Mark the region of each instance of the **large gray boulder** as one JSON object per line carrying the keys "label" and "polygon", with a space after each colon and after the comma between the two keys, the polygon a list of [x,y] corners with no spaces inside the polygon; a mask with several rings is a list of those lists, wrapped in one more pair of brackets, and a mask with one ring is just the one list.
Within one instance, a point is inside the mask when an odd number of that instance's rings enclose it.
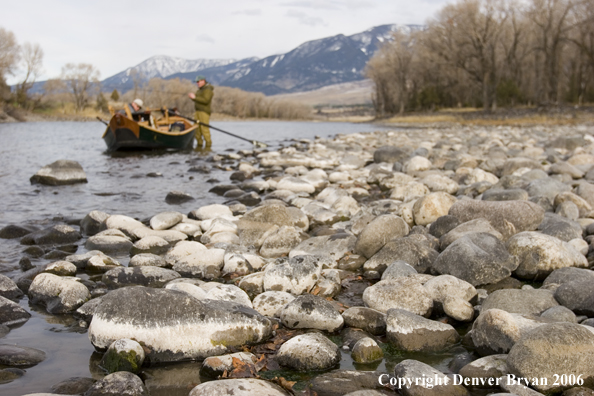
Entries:
{"label": "large gray boulder", "polygon": [[75,242],[82,238],[81,234],[73,228],[67,225],[60,224],[28,234],[21,239],[20,243],[24,245],[61,245],[70,244]]}
{"label": "large gray boulder", "polygon": [[524,279],[537,280],[542,280],[552,272],[557,269],[565,267],[573,267],[588,268],[588,262],[586,257],[576,250],[573,246],[554,237],[536,232],[522,232],[513,236],[506,242],[506,246],[510,254],[515,255],[519,261],[518,266],[515,271],[516,276]]}
{"label": "large gray boulder", "polygon": [[568,219],[560,215],[546,212],[543,222],[539,225],[538,229],[541,233],[555,237],[563,241],[568,242],[573,239],[582,237],[582,229],[579,223]]}
{"label": "large gray boulder", "polygon": [[390,309],[387,313],[386,321],[387,327],[386,331],[388,340],[392,343],[400,350],[412,352],[434,352],[444,350],[458,342],[460,337],[454,328],[450,325],[438,321],[434,321],[401,309]]}
{"label": "large gray boulder", "polygon": [[344,323],[344,319],[331,303],[321,297],[308,294],[304,294],[287,303],[280,311],[279,316],[283,325],[289,328],[305,328],[322,330],[330,332],[335,332],[341,329]]}
{"label": "large gray boulder", "polygon": [[482,355],[486,355],[507,353],[519,339],[533,329],[547,323],[546,319],[511,313],[498,309],[483,310],[473,324],[471,335],[472,341],[478,353]]}
{"label": "large gray boulder", "polygon": [[476,233],[467,235],[458,239],[447,247],[437,258],[433,264],[433,269],[439,273],[452,275],[469,283],[474,286],[495,283],[510,276],[518,266],[517,258],[509,254],[504,245],[497,237],[487,233]]}
{"label": "large gray boulder", "polygon": [[28,312],[18,304],[4,297],[0,296],[0,325],[11,326],[18,325],[23,323],[27,321],[32,315]]}
{"label": "large gray boulder", "polygon": [[300,371],[324,370],[335,366],[340,360],[341,355],[337,345],[320,333],[309,333],[294,337],[284,343],[278,351],[275,359],[283,366]]}
{"label": "large gray boulder", "polygon": [[362,299],[367,306],[380,312],[385,313],[391,308],[403,309],[418,315],[426,317],[430,315],[433,307],[433,300],[427,290],[423,286],[420,281],[413,278],[398,278],[391,280],[384,280],[379,282],[372,286],[366,288],[363,294]]}
{"label": "large gray boulder", "polygon": [[476,233],[489,233],[502,241],[503,237],[497,230],[496,231],[486,219],[480,218],[463,223],[451,230],[446,234],[440,237],[439,242],[441,251],[445,249],[454,242],[464,236]]}
{"label": "large gray boulder", "polygon": [[13,280],[4,275],[0,274],[0,296],[10,299],[17,299],[23,296],[23,292],[21,291]]}
{"label": "large gray boulder", "polygon": [[550,177],[542,179],[537,179],[530,182],[526,189],[530,197],[545,197],[552,202],[557,195],[561,193],[570,191],[571,187],[570,186]]}
{"label": "large gray boulder", "polygon": [[64,313],[74,311],[92,297],[86,286],[84,285],[75,278],[67,277],[62,277],[48,273],[43,273],[36,276],[31,284],[28,293],[32,303],[45,305],[46,309],[49,313]]}
{"label": "large gray boulder", "polygon": [[270,320],[253,310],[242,305],[228,302],[207,300],[202,302],[185,293],[166,289],[156,289],[141,287],[129,287],[115,290],[102,297],[102,301],[96,308],[88,331],[90,340],[97,349],[104,350],[116,340],[124,338],[134,339],[145,347],[146,358],[152,362],[163,362],[200,359],[225,353],[230,348],[260,342],[269,337],[272,331],[272,324]]}
{"label": "large gray boulder", "polygon": [[90,212],[81,220],[80,227],[81,230],[85,235],[90,236],[97,234],[105,229],[105,222],[109,216],[109,214],[97,210],[95,210]]}
{"label": "large gray boulder", "polygon": [[496,384],[496,380],[501,377],[508,374],[507,363],[506,365],[507,355],[505,354],[498,354],[480,358],[469,363],[460,369],[459,373],[461,377],[470,379],[471,384],[476,381],[477,385],[470,385],[473,387],[482,388],[486,388],[493,387],[492,384]]}
{"label": "large gray boulder", "polygon": [[546,384],[540,381],[532,386],[538,391],[547,393],[558,392],[573,387],[576,383],[564,385],[559,379],[560,375],[579,377],[584,381],[583,386],[590,387],[594,386],[594,333],[589,331],[586,327],[571,323],[554,323],[541,326],[533,330],[519,339],[509,352],[507,363],[510,373],[520,377],[531,378],[541,378],[546,379]]}
{"label": "large gray boulder", "polygon": [[355,247],[355,252],[364,256],[369,259],[376,253],[390,240],[402,237],[408,234],[409,230],[408,224],[400,217],[390,214],[379,216],[372,221],[362,230],[357,239]]}
{"label": "large gray boulder", "polygon": [[594,271],[588,269],[569,267],[559,269],[555,270],[543,281],[543,286],[555,284],[561,285],[565,283],[573,282],[578,281],[589,281],[590,283],[594,283]]}
{"label": "large gray boulder", "polygon": [[[468,395],[467,389],[460,385],[455,385],[452,379],[443,373],[424,363],[415,360],[407,359],[396,365],[394,369],[394,376],[398,384],[396,388],[398,392],[404,396],[464,396]],[[432,388],[423,383],[424,378],[432,380]]]}
{"label": "large gray boulder", "polygon": [[247,378],[245,379],[227,379],[202,383],[193,388],[188,396],[222,396],[226,395],[241,396],[265,395],[266,396],[289,396],[289,394],[277,385],[271,383],[260,379]]}
{"label": "large gray boulder", "polygon": [[550,308],[559,305],[555,299],[551,291],[542,289],[501,289],[493,292],[486,298],[481,307],[483,311],[491,309],[500,309],[511,313],[515,313],[527,315],[538,315]]}
{"label": "large gray boulder", "polygon": [[6,345],[0,345],[0,364],[8,366],[33,366],[45,360],[46,356],[46,353],[40,350],[28,347],[24,347],[15,345]]}
{"label": "large gray boulder", "polygon": [[594,316],[594,290],[592,280],[583,279],[583,280],[564,283],[556,289],[554,296],[557,301],[562,305],[568,308],[579,315],[586,315],[590,317]]}
{"label": "large gray boulder", "polygon": [[129,396],[148,396],[150,393],[140,378],[135,374],[125,371],[119,371],[108,375],[93,384],[84,394],[84,396],[120,396],[124,395]]}
{"label": "large gray boulder", "polygon": [[66,185],[80,183],[87,183],[87,177],[82,167],[78,162],[69,160],[58,160],[43,167],[34,175],[30,179],[31,184],[41,184],[57,186],[60,185]]}
{"label": "large gray boulder", "polygon": [[527,201],[489,201],[467,200],[460,200],[452,205],[448,214],[457,217],[462,223],[479,218],[484,218],[489,221],[494,228],[503,235],[504,240],[519,232],[535,230],[542,221],[544,217],[544,209],[537,204]]}

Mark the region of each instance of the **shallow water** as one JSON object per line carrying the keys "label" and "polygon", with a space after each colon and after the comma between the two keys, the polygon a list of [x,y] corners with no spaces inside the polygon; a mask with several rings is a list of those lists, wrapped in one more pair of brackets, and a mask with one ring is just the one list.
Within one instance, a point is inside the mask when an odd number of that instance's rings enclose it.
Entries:
{"label": "shallow water", "polygon": [[[206,204],[221,203],[227,199],[207,192],[216,182],[206,180],[215,179],[222,183],[229,183],[230,172],[216,168],[207,160],[210,154],[253,149],[250,143],[212,131],[214,143],[211,153],[189,151],[179,152],[151,152],[111,154],[105,152],[105,145],[101,138],[104,128],[98,123],[51,122],[43,123],[0,124],[0,185],[0,200],[1,204],[0,225],[28,223],[42,227],[65,221],[72,222],[79,220],[92,210],[99,210],[112,214],[123,214],[141,219],[145,219],[163,211],[174,210],[186,213]],[[7,396],[38,392],[49,392],[52,385],[74,376],[101,378],[104,374],[97,367],[99,357],[88,339],[86,330],[70,315],[49,315],[43,308],[30,305],[26,296],[19,304],[32,313],[31,319],[19,328],[14,328],[0,343],[33,347],[46,351],[47,359],[36,366],[27,369],[24,376],[8,384],[0,384],[0,395]],[[316,136],[327,137],[340,133],[370,132],[381,128],[374,125],[362,124],[291,122],[221,122],[214,125],[237,134],[269,143],[272,150],[291,143],[291,139],[312,139]],[[198,375],[199,363],[192,362],[146,368],[142,374],[153,395],[187,395],[192,387],[204,380]],[[59,159],[77,160],[87,173],[88,183],[69,186],[51,186],[31,185],[29,179],[40,167]],[[349,369],[391,371],[397,363],[407,358],[422,360],[443,371],[448,372],[448,365],[455,355],[464,351],[459,348],[443,354],[427,356],[406,355],[386,348],[386,357],[378,366],[356,366],[350,356],[350,351],[342,350],[341,369]],[[18,264],[24,248],[17,240],[0,240],[0,272],[12,277],[20,273]],[[180,190],[191,194],[197,200],[173,207],[165,203],[165,195],[171,190]],[[317,373],[298,374],[287,371],[262,373],[263,377],[283,376],[289,380],[298,381],[296,389]],[[206,165],[212,168],[210,174],[188,173],[190,166]],[[39,266],[52,260],[36,259],[32,263]],[[147,177],[150,172],[162,173],[162,177]],[[332,339],[341,346],[342,338],[337,336]],[[85,248],[79,245],[77,253],[85,252]]]}

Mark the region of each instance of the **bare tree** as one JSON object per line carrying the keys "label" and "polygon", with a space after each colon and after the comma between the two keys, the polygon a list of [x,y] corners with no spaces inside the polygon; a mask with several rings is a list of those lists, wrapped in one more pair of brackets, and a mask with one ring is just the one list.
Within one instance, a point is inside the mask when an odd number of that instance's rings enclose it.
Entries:
{"label": "bare tree", "polygon": [[80,63],[78,64],[69,63],[62,67],[62,70],[60,78],[64,81],[74,100],[75,105],[75,109],[77,112],[82,110],[88,105],[89,99],[92,95],[92,92],[98,88],[100,72],[91,64]]}
{"label": "bare tree", "polygon": [[20,49],[13,33],[12,32],[0,27],[0,101],[6,101],[10,99],[10,89],[6,84],[6,76],[14,74],[14,71],[18,63]]}
{"label": "bare tree", "polygon": [[22,81],[17,85],[16,98],[18,103],[22,106],[26,106],[28,99],[28,92],[32,87],[42,71],[42,66],[44,53],[39,44],[32,44],[27,42],[22,46],[21,57],[23,67],[25,75]]}
{"label": "bare tree", "polygon": [[542,65],[542,67],[537,67],[538,77],[537,86],[542,87],[540,90],[542,96],[546,102],[557,103],[559,98],[559,85],[561,69],[560,67],[562,54],[565,46],[568,41],[570,33],[574,26],[569,20],[569,16],[574,4],[571,0],[533,0],[527,15],[533,24],[534,28],[534,43],[533,48],[537,53],[536,66]]}

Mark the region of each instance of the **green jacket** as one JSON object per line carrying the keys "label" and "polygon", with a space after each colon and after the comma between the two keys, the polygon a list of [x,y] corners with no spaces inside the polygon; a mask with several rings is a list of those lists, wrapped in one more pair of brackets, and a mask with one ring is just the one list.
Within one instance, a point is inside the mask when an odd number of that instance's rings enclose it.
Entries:
{"label": "green jacket", "polygon": [[214,95],[214,88],[210,83],[206,83],[202,88],[198,89],[193,100],[195,103],[195,110],[198,111],[206,112],[207,114],[211,114],[211,102]]}

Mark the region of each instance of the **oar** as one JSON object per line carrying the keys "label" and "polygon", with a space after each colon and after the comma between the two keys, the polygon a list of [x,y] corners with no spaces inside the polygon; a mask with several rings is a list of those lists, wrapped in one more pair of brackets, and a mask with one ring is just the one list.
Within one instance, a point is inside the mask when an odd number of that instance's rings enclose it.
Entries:
{"label": "oar", "polygon": [[168,109],[168,113],[171,115],[178,116],[186,119],[195,123],[197,123],[218,131],[237,138],[246,141],[250,142],[253,145],[257,147],[264,148],[269,146],[266,143],[254,140],[251,140],[223,130],[212,126],[208,124],[204,123],[203,123],[198,120],[193,119],[174,112]]}
{"label": "oar", "polygon": [[107,126],[109,126],[108,122],[104,120],[98,116],[96,117],[97,119],[98,120]]}

